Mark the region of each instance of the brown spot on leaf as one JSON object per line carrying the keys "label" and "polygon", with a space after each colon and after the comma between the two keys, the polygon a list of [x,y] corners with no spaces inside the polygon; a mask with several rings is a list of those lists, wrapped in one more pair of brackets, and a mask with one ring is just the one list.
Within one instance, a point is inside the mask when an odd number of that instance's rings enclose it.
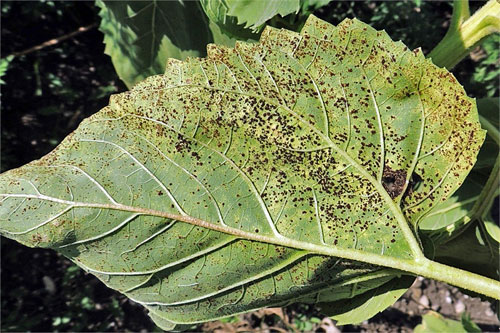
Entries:
{"label": "brown spot on leaf", "polygon": [[406,171],[402,170],[394,170],[388,166],[385,166],[383,175],[382,180],[382,185],[389,195],[393,199],[401,194],[404,188],[406,179]]}

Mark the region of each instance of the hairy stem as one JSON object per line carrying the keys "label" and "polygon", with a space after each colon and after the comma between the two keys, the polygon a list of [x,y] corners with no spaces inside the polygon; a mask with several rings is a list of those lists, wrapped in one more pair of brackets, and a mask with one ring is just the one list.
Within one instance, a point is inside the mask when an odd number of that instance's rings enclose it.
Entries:
{"label": "hairy stem", "polygon": [[426,259],[417,267],[415,267],[414,272],[420,275],[437,280],[481,294],[500,300],[500,282],[474,273],[469,272],[450,266],[446,265],[427,259]]}
{"label": "hairy stem", "polygon": [[453,15],[449,30],[439,44],[432,50],[428,56],[437,66],[446,67],[448,70],[452,68],[469,54],[471,48],[477,45],[486,37],[496,32],[500,32],[500,3],[495,0],[490,0],[471,17],[469,15],[468,0],[455,0]]}

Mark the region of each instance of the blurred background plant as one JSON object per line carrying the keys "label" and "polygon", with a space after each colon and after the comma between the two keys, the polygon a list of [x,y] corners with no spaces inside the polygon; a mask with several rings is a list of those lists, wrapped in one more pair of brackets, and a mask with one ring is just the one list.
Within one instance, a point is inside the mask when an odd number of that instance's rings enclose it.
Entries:
{"label": "blurred background plant", "polygon": [[[277,27],[299,29],[310,13],[336,25],[347,17],[356,17],[380,30],[385,29],[393,39],[402,41],[411,48],[421,47],[426,55],[446,33],[452,13],[451,2],[401,1],[340,1],[314,0],[290,1],[292,10],[279,8],[251,21],[245,10],[227,6],[232,0],[221,1],[219,8],[207,0],[190,4],[201,20],[184,20],[182,24],[196,24],[195,33],[204,32],[189,52],[177,49],[175,44],[165,39],[148,41],[156,45],[153,55],[145,59],[141,48],[128,50],[137,56],[136,62],[120,62],[124,50],[108,41],[105,49],[103,33],[96,28],[102,21],[101,30],[121,38],[135,38],[134,23],[127,19],[133,7],[122,7],[126,2],[111,4],[100,2],[54,1],[22,2],[5,0],[0,3],[2,16],[0,65],[1,111],[1,172],[16,167],[42,156],[51,150],[84,119],[107,104],[110,94],[120,92],[144,77],[159,72],[167,56],[203,56],[206,41],[232,45],[236,38],[256,40],[264,22]],[[107,288],[95,278],[52,251],[26,248],[3,237],[1,243],[1,327],[2,331],[151,331],[158,330],[146,315],[144,309],[118,293]],[[420,315],[430,310],[440,310],[453,319],[460,319],[463,312],[468,310],[483,329],[495,329],[498,322],[488,303],[463,295],[456,289],[432,282],[418,281],[393,308],[360,325],[340,328],[347,331],[399,328],[410,332],[421,320]],[[192,329],[219,332],[234,330],[316,331],[337,332],[334,323],[311,306],[294,305],[283,309],[266,309],[199,326]],[[468,57],[454,68],[453,72],[471,97],[499,97],[500,54],[498,34],[491,36]],[[106,26],[105,21],[128,25],[123,30],[112,30],[112,25]],[[471,2],[471,12],[481,6],[482,2]],[[226,10],[236,18],[221,19]],[[227,35],[228,25],[235,34]],[[148,3],[137,2],[134,6],[143,6]],[[128,59],[134,59],[134,55],[127,54]],[[209,13],[209,22],[203,11]],[[284,13],[283,18],[275,13]]]}

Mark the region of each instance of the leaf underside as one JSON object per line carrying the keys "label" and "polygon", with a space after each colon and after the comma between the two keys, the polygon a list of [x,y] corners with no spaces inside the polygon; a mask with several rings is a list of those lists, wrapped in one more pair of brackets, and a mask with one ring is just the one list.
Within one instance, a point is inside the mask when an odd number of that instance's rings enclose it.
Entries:
{"label": "leaf underside", "polygon": [[[423,230],[434,231],[439,231],[455,224],[461,224],[466,225],[463,220],[471,211],[478,199],[486,183],[489,176],[493,171],[494,164],[499,153],[499,147],[494,138],[498,138],[498,131],[489,130],[486,139],[482,145],[478,157],[477,162],[460,188],[447,200],[433,207],[432,209],[419,224],[419,228]],[[478,110],[484,121],[490,123],[492,127],[499,129],[498,111],[499,107],[497,99],[490,99],[486,98],[478,101]],[[483,216],[471,216],[472,219],[476,218],[483,219]]]}
{"label": "leaf underside", "polygon": [[[434,250],[436,261],[452,266],[458,267],[498,280],[500,263],[499,256],[500,229],[492,216],[493,209],[493,202],[500,192],[498,181],[489,183],[488,179],[499,172],[495,167],[499,154],[498,136],[499,138],[498,99],[479,99],[477,104],[482,126],[489,131],[486,139],[481,147],[476,163],[463,184],[448,200],[434,206],[419,223],[418,227],[429,241],[426,245]],[[491,192],[490,196],[483,194]]]}
{"label": "leaf underside", "polygon": [[[485,135],[478,123],[476,106],[451,74],[427,61],[419,50],[413,51],[357,20],[345,20],[336,27],[311,16],[300,33],[266,27],[258,44],[237,43],[234,49],[209,44],[207,58],[168,61],[166,73],[148,78],[126,93],[110,97],[110,105],[86,120],[51,153],[39,160],[0,175],[0,230],[3,235],[27,245],[54,248],[110,286],[146,306],[161,327],[205,321],[266,306],[281,306],[295,302],[326,303],[354,297],[382,285],[396,276],[393,271],[362,262],[367,255],[412,261],[410,225],[414,225],[437,203],[446,199],[458,188],[472,166]],[[420,182],[414,189],[407,184],[417,175]]]}

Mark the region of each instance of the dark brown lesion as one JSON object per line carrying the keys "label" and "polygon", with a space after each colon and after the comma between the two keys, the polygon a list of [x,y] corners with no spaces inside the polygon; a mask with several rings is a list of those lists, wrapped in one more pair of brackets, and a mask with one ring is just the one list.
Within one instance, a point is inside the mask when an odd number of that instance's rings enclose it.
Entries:
{"label": "dark brown lesion", "polygon": [[394,170],[388,166],[385,166],[382,178],[382,184],[384,188],[392,199],[396,198],[401,194],[405,187],[406,178],[407,174],[405,170]]}
{"label": "dark brown lesion", "polygon": [[[382,178],[382,184],[384,188],[392,199],[393,199],[399,196],[405,188],[405,185],[407,174],[406,170],[394,170],[388,166],[384,166],[384,172]],[[412,195],[413,191],[418,187],[422,180],[422,178],[417,173],[412,173],[412,174],[405,192],[402,197],[404,198]]]}

